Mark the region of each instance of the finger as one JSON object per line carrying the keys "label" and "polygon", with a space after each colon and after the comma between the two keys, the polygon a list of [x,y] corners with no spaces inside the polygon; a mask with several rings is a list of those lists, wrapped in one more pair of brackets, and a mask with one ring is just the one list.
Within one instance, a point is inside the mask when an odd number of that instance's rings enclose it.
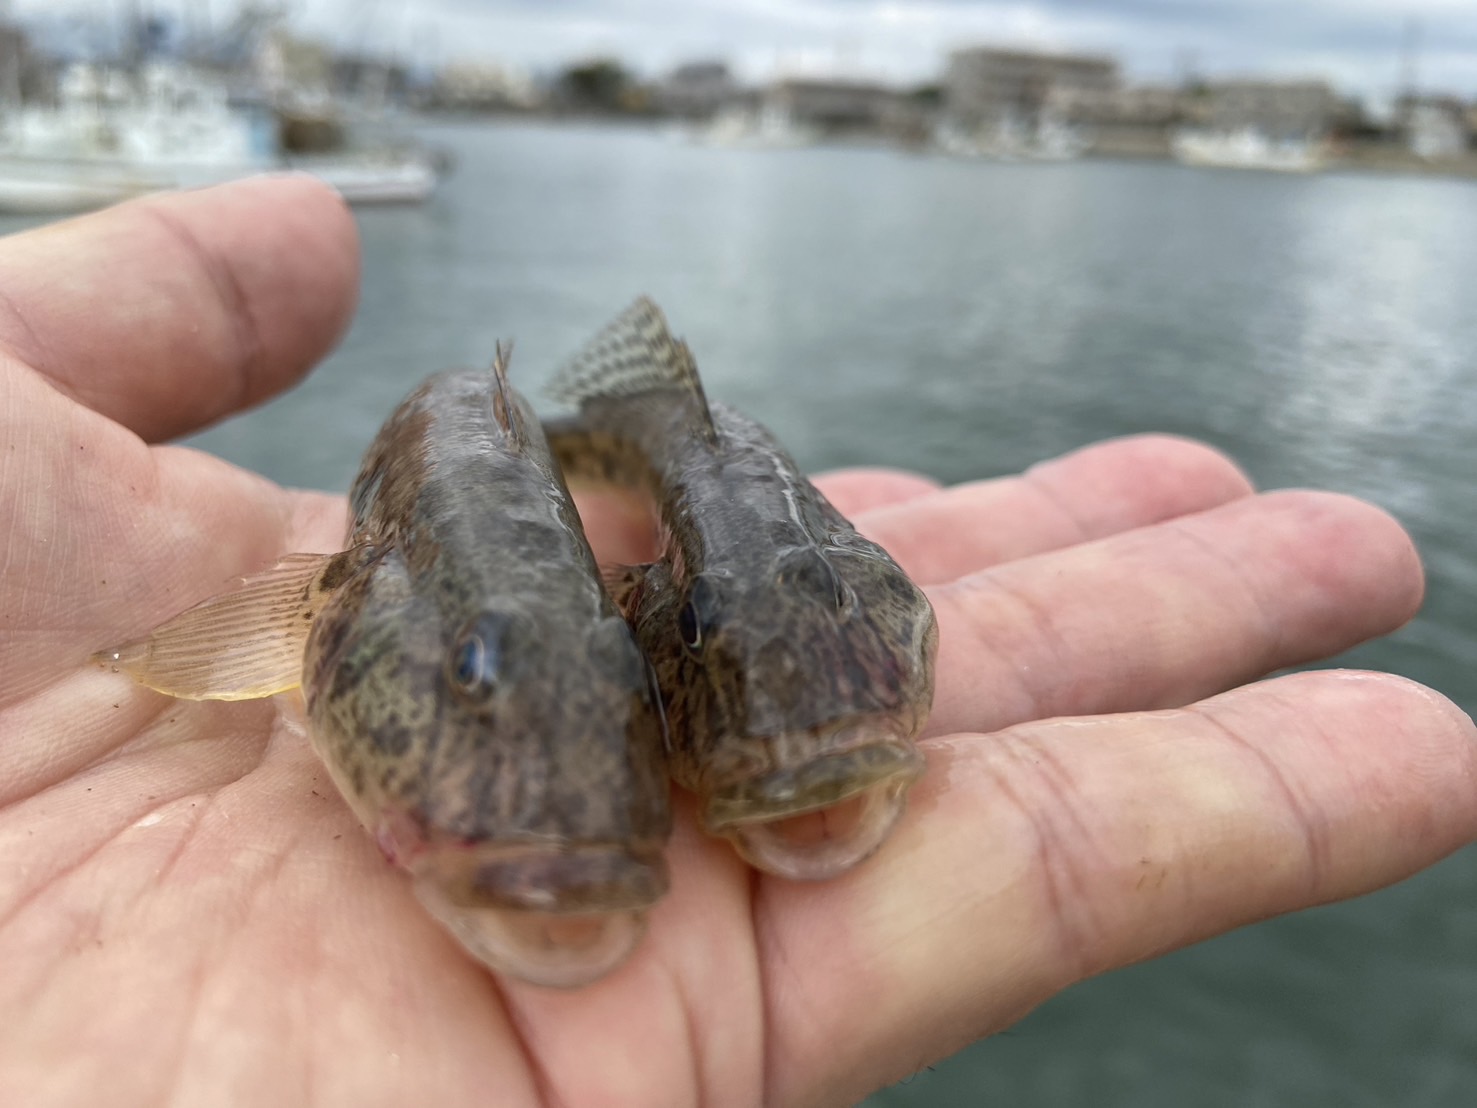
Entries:
{"label": "finger", "polygon": [[353,222],[338,194],[305,175],[258,178],[195,192],[150,197],[0,241],[0,346],[50,379],[65,393],[152,441],[180,435],[265,399],[296,381],[335,344],[351,316],[357,293],[358,249]]}
{"label": "finger", "polygon": [[[1232,461],[1208,446],[1172,436],[1144,435],[1101,443],[1037,465],[1021,475],[941,488],[928,477],[897,470],[858,467],[817,476],[814,483],[864,534],[883,545],[922,584],[941,582],[991,565],[1209,508],[1249,494],[1252,486]],[[640,563],[656,557],[651,508],[642,498],[576,488],[575,495],[587,532],[602,562]]]}
{"label": "finger", "polygon": [[926,745],[930,769],[910,800],[910,811],[882,854],[845,880],[807,886],[768,880],[757,917],[769,967],[771,1094],[773,1102],[809,1102],[821,1087],[848,1101],[1023,1015],[1047,996],[1075,981],[1269,916],[1360,894],[1401,879],[1477,837],[1477,731],[1460,709],[1428,690],[1388,675],[1319,672],[1293,676],[1238,690],[1187,710],[1028,724],[991,736],[954,736]]}
{"label": "finger", "polygon": [[1248,478],[1226,456],[1201,443],[1166,435],[1143,435],[1096,444],[1039,464],[1017,476],[967,483],[871,510],[857,519],[859,530],[886,548],[919,584],[939,583],[989,566],[1203,510],[1249,495],[1253,490]]}
{"label": "finger", "polygon": [[816,476],[814,482],[836,509],[848,517],[914,501],[940,491],[941,483],[924,475],[902,470],[877,467],[854,467],[829,472]]}
{"label": "finger", "polygon": [[1424,579],[1413,543],[1396,522],[1377,508],[1349,497],[1316,492],[1282,492],[1237,500],[1210,511],[997,567],[930,590],[941,628],[936,700],[929,732],[988,731],[1030,719],[1181,705],[1272,671],[1333,654],[1404,624],[1419,607]]}
{"label": "finger", "polygon": [[8,451],[0,449],[0,560],[7,568],[0,587],[3,633],[0,642],[0,705],[13,703],[53,681],[59,671],[82,665],[91,653],[148,630],[163,619],[227,587],[240,575],[264,568],[290,550],[333,550],[343,542],[344,498],[286,492],[266,480],[206,454],[180,447],[145,448],[133,434],[97,412],[78,406],[30,371],[0,373],[0,410]]}
{"label": "finger", "polygon": [[603,487],[575,486],[571,491],[580,519],[598,562],[603,566],[640,565],[657,558],[658,536],[653,507],[645,496],[632,491]]}
{"label": "finger", "polygon": [[[76,406],[28,376],[19,394],[29,400],[5,426],[18,449],[0,459],[0,559],[6,566],[3,634],[0,645],[0,706],[18,701],[53,681],[58,672],[82,666],[92,653],[145,632],[169,616],[231,586],[240,575],[265,568],[305,540],[318,550],[337,548],[342,543],[342,498],[287,493],[264,479],[209,456],[180,448],[145,449],[114,423]],[[0,403],[13,393],[0,380]]]}

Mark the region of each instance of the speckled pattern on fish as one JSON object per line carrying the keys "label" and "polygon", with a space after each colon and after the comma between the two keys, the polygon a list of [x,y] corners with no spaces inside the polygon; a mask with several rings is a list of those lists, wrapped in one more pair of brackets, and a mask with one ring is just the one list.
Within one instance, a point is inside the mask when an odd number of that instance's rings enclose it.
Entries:
{"label": "speckled pattern on fish", "polygon": [[[657,671],[673,737],[672,774],[699,795],[708,830],[729,835],[755,864],[792,877],[830,877],[875,850],[901,808],[903,792],[923,766],[913,742],[931,707],[938,627],[924,594],[881,547],[863,538],[808,480],[768,430],[730,407],[707,404],[687,346],[671,338],[656,306],[642,299],[616,320],[562,371],[555,385],[561,397],[578,405],[577,416],[545,425],[557,458],[569,478],[641,487],[651,496],[661,523],[662,561],[627,574],[618,596]],[[843,802],[863,795],[868,801],[842,821]],[[836,822],[796,820],[809,813],[830,813]]]}
{"label": "speckled pattern on fish", "polygon": [[428,379],[396,409],[371,444],[350,495],[353,517],[347,550],[334,555],[297,555],[176,617],[140,640],[96,657],[176,697],[242,699],[303,685],[312,740],[342,793],[388,856],[412,872],[416,894],[473,954],[495,969],[540,984],[578,986],[609,970],[635,947],[648,909],[668,888],[663,848],[670,831],[664,724],[653,675],[630,629],[605,590],[577,514],[536,419],[510,387],[500,359],[492,372],[445,373]]}

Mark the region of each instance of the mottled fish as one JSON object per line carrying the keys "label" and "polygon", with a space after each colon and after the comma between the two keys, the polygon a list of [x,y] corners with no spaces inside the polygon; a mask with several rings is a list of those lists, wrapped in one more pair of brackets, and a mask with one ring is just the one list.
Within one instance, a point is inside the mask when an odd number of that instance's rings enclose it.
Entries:
{"label": "mottled fish", "polygon": [[492,372],[432,376],[397,408],[374,439],[352,488],[349,548],[335,555],[294,555],[230,592],[182,613],[141,640],[96,656],[161,692],[192,699],[243,699],[303,686],[313,744],[350,805],[387,854],[410,871],[418,898],[478,959],[499,972],[539,984],[573,986],[593,980],[620,962],[643,933],[646,911],[668,887],[662,851],[670,829],[663,721],[650,667],[604,588],[582,527],[536,419],[508,383],[501,350]]}
{"label": "mottled fish", "polygon": [[862,537],[808,480],[770,432],[730,407],[708,404],[688,346],[672,338],[657,306],[641,298],[557,373],[552,392],[578,409],[577,416],[545,426],[567,479],[644,489],[658,508],[662,561],[610,575],[610,583],[658,674],[671,732],[673,777],[699,796],[703,827],[730,840],[757,867],[790,878],[819,879],[844,871],[872,853],[889,833],[924,762],[914,742],[931,709],[938,627],[927,597],[880,546]]}

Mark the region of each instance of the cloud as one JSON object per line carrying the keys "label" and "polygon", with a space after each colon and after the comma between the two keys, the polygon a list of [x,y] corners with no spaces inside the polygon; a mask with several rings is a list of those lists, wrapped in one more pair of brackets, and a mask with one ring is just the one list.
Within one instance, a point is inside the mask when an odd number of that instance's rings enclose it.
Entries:
{"label": "cloud", "polygon": [[[1426,86],[1477,96],[1477,4],[1467,0],[1174,0],[548,0],[422,0],[417,18],[445,21],[444,43],[547,66],[579,53],[613,52],[653,72],[693,56],[726,55],[755,77],[806,62],[841,69],[871,69],[896,79],[924,79],[937,73],[948,50],[971,41],[1110,52],[1120,57],[1129,76],[1164,80],[1190,59],[1208,76],[1259,71],[1326,76],[1359,92],[1389,92],[1398,78],[1404,30],[1413,22],[1420,30],[1420,69]],[[309,0],[308,7],[330,8],[346,0]]]}

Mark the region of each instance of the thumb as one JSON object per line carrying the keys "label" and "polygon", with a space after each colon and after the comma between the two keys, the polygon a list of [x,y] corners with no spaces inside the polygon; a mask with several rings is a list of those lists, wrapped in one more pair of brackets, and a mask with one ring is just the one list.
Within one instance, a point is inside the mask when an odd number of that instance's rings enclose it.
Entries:
{"label": "thumb", "polygon": [[62,392],[153,442],[186,433],[268,398],[293,384],[334,345],[348,324],[357,298],[358,242],[353,220],[339,195],[308,176],[266,176],[193,192],[147,197],[106,210],[0,240],[0,347],[41,373]]}

